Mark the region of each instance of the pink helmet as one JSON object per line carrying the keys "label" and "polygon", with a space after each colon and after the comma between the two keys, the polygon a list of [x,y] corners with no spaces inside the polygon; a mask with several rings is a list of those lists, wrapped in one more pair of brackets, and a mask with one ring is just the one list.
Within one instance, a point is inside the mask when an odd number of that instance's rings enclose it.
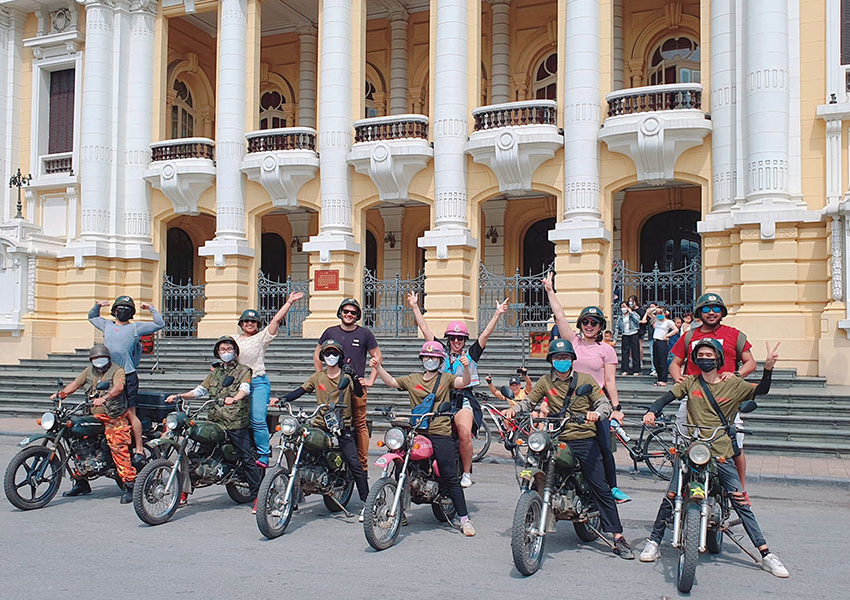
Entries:
{"label": "pink helmet", "polygon": [[450,321],[447,326],[444,335],[444,337],[452,335],[453,336],[463,336],[469,339],[470,335],[465,323],[461,321]]}
{"label": "pink helmet", "polygon": [[434,341],[424,342],[421,348],[419,355],[419,357],[432,357],[441,359],[445,359],[445,355],[443,346],[440,342]]}

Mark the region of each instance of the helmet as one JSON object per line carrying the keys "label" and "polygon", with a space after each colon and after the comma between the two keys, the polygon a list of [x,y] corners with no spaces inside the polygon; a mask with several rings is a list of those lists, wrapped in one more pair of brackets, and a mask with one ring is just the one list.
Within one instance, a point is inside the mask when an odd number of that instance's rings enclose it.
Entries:
{"label": "helmet", "polygon": [[117,298],[114,302],[110,310],[110,315],[115,316],[117,307],[129,307],[134,315],[136,311],[134,300],[131,297],[126,295],[122,295]]}
{"label": "helmet", "polygon": [[469,339],[470,335],[465,323],[461,321],[450,321],[447,325],[444,335],[444,337],[451,335],[454,336],[463,336]]}
{"label": "helmet", "polygon": [[521,384],[521,379],[517,376],[511,376],[509,380],[509,385],[517,384]]}
{"label": "helmet", "polygon": [[716,358],[715,360],[716,368],[719,369],[724,365],[725,359],[722,343],[716,339],[712,338],[702,338],[693,343],[691,353],[691,360],[695,362],[698,349],[702,347],[709,347],[714,350]]}
{"label": "helmet", "polygon": [[234,347],[237,358],[239,355],[239,348],[237,342],[230,336],[221,336],[216,342],[213,350],[213,354],[216,358],[220,358],[219,353],[219,347],[221,343],[227,342],[231,343]]}
{"label": "helmet", "polygon": [[445,359],[445,353],[443,345],[439,342],[435,341],[428,341],[423,344],[419,353],[419,357],[432,357],[441,359]]}
{"label": "helmet", "polygon": [[362,310],[360,305],[358,301],[354,298],[345,298],[340,304],[337,311],[337,317],[341,319],[342,317],[342,308],[347,305],[354,306],[357,310],[355,320],[359,320],[362,315]]}
{"label": "helmet", "polygon": [[320,352],[320,356],[324,356],[326,350],[331,349],[336,349],[340,355],[341,359],[344,358],[344,352],[342,347],[340,343],[332,339],[326,339],[321,345]]}
{"label": "helmet", "polygon": [[239,319],[238,324],[241,328],[242,323],[246,321],[252,321],[258,323],[258,326],[262,322],[259,314],[257,310],[253,309],[245,309],[242,313]]}
{"label": "helmet", "polygon": [[550,342],[546,360],[551,363],[552,361],[552,357],[559,354],[567,354],[571,355],[573,360],[576,360],[576,354],[572,345],[569,341],[561,338],[558,338]]}
{"label": "helmet", "polygon": [[110,352],[106,345],[99,343],[92,346],[89,352],[89,359],[100,357],[104,357],[111,358]]}
{"label": "helmet", "polygon": [[694,313],[700,318],[702,308],[706,306],[720,306],[722,309],[721,316],[724,317],[727,315],[727,309],[722,299],[718,294],[712,293],[705,293],[698,298],[694,308]]}
{"label": "helmet", "polygon": [[596,306],[588,306],[588,307],[583,308],[576,321],[576,325],[579,325],[580,321],[585,317],[592,317],[597,320],[600,321],[601,325],[600,329],[603,330],[607,327],[607,321],[602,310]]}

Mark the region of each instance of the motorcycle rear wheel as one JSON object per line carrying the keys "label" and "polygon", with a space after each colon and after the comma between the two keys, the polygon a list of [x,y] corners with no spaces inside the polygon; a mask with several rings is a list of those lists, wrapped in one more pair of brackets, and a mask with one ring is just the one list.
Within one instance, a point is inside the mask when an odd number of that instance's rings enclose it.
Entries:
{"label": "motorcycle rear wheel", "polygon": [[342,510],[332,498],[335,498],[339,505],[346,507],[351,498],[354,487],[354,480],[346,468],[345,474],[338,477],[337,486],[334,487],[332,493],[327,495],[323,495],[323,500],[326,507],[332,514]]}
{"label": "motorcycle rear wheel", "polygon": [[490,429],[486,419],[482,419],[481,426],[478,428],[476,436],[472,439],[473,447],[473,462],[478,462],[484,458],[488,451],[492,440]]}
{"label": "motorcycle rear wheel", "polygon": [[[584,542],[592,542],[598,538],[598,534],[585,523],[583,522],[573,521],[572,523],[576,534],[579,539]],[[597,510],[596,514],[588,519],[589,524],[598,531],[601,525],[600,517]],[[578,509],[581,512],[584,508],[584,503],[579,497],[578,500],[579,504]]]}
{"label": "motorcycle rear wheel", "polygon": [[364,534],[371,547],[379,551],[387,549],[394,544],[398,537],[401,525],[401,507],[393,518],[387,514],[391,509],[398,485],[395,479],[388,477],[384,477],[375,482],[370,491],[365,504],[364,521]]}
{"label": "motorcycle rear wheel", "polygon": [[259,530],[267,539],[273,539],[283,535],[293,514],[294,500],[297,496],[297,488],[292,489],[292,496],[288,504],[283,503],[290,476],[288,468],[283,466],[279,466],[269,469],[260,486],[257,498],[257,508],[256,519]]}
{"label": "motorcycle rear wheel", "polygon": [[244,504],[252,502],[255,498],[255,496],[251,495],[247,483],[243,481],[238,481],[236,482],[231,482],[226,484],[226,490],[230,498],[237,504]]}
{"label": "motorcycle rear wheel", "polygon": [[451,525],[457,513],[452,502],[448,497],[441,495],[439,499],[431,504],[432,511],[434,516],[439,522]]}
{"label": "motorcycle rear wheel", "polygon": [[137,476],[133,491],[133,504],[136,515],[145,523],[152,526],[163,524],[171,519],[178,507],[181,494],[181,475],[177,473],[170,486],[166,488],[174,464],[166,459],[154,459],[149,462]]}
{"label": "motorcycle rear wheel", "polygon": [[545,544],[545,536],[530,533],[536,530],[539,524],[543,503],[541,498],[537,491],[529,490],[522,493],[518,500],[514,515],[511,536],[511,547],[514,563],[518,571],[523,575],[529,576],[537,572],[542,564]]}
{"label": "motorcycle rear wheel", "polygon": [[699,554],[700,520],[700,508],[698,504],[691,502],[686,507],[683,522],[683,527],[677,574],[677,588],[680,592],[689,593],[693,585]]}
{"label": "motorcycle rear wheel", "polygon": [[[60,487],[64,471],[63,466],[63,455],[61,447],[55,448],[44,445],[26,447],[13,457],[6,470],[4,478],[4,491],[8,500],[17,508],[24,510],[30,510],[42,508],[54,498]],[[29,490],[29,498],[24,497],[20,491],[27,486]],[[37,474],[43,470],[42,475]],[[18,472],[23,468],[23,473]]]}

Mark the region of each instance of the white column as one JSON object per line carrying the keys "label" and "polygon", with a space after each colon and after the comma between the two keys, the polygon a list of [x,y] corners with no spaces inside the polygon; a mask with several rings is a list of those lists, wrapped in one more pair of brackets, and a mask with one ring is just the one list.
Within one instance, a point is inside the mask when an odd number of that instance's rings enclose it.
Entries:
{"label": "white column", "polygon": [[405,208],[404,206],[392,206],[378,208],[384,223],[385,236],[391,232],[395,239],[394,246],[390,247],[387,243],[382,240],[378,240],[378,243],[384,245],[384,257],[383,262],[384,270],[383,277],[386,279],[393,279],[397,273],[403,278],[417,275],[410,273],[402,273],[402,225]]}
{"label": "white column", "polygon": [[389,14],[391,33],[390,99],[389,115],[405,114],[409,112],[408,107],[408,38],[407,34],[408,22],[408,13],[402,9]]}
{"label": "white column", "polygon": [[8,187],[8,181],[16,173],[19,144],[19,116],[21,112],[21,67],[23,63],[21,52],[22,31],[25,15],[19,11],[3,6],[0,10],[0,200],[0,219],[6,221],[16,214],[17,189]]}
{"label": "white column", "polygon": [[[290,274],[293,280],[302,281],[309,279],[309,256],[307,252],[303,251],[299,251],[297,247],[293,248],[290,245],[289,252],[291,253],[290,270]],[[310,236],[309,230],[312,213],[305,212],[297,212],[287,213],[287,218],[290,224],[293,238],[297,238],[302,244],[308,240]]]}
{"label": "white column", "polygon": [[624,51],[624,33],[623,10],[623,0],[613,0],[612,31],[613,43],[612,56],[613,68],[612,86],[614,91],[625,88],[624,70],[625,66]]}
{"label": "white column", "polygon": [[313,25],[301,27],[298,31],[299,35],[299,81],[298,104],[298,126],[316,128],[316,77],[318,66],[317,43],[318,45],[317,31]]}
{"label": "white column", "polygon": [[736,64],[735,35],[735,0],[713,0],[711,4],[711,36],[710,79],[711,85],[710,96],[712,125],[712,172],[713,186],[712,213],[728,212],[735,200],[737,186],[736,133],[736,112],[737,108],[735,90]]}
{"label": "white column", "polygon": [[491,102],[491,104],[511,102],[510,91],[510,0],[490,0],[491,4],[492,22]]}
{"label": "white column", "polygon": [[833,206],[837,206],[842,199],[842,148],[841,143],[842,137],[843,121],[839,118],[826,120],[826,189],[827,205]]}
{"label": "white column", "polygon": [[483,204],[482,209],[484,216],[485,234],[493,226],[498,234],[498,240],[494,243],[485,238],[482,242],[484,249],[484,264],[490,272],[497,275],[505,275],[504,256],[505,229],[504,221],[507,204],[507,199],[495,199],[487,201]]}

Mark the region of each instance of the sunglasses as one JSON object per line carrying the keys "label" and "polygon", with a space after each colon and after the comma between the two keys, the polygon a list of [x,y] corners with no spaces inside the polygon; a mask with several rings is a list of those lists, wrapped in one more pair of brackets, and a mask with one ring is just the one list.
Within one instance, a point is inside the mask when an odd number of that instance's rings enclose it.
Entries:
{"label": "sunglasses", "polygon": [[352,315],[356,316],[357,315],[357,311],[356,310],[346,309],[342,309],[342,314]]}
{"label": "sunglasses", "polygon": [[324,357],[337,356],[337,357],[341,355],[337,352],[333,351],[326,351],[323,355]]}
{"label": "sunglasses", "polygon": [[450,342],[459,341],[465,341],[466,338],[462,336],[447,336],[447,340]]}
{"label": "sunglasses", "polygon": [[706,306],[701,309],[702,314],[707,314],[711,312],[713,312],[717,314],[721,314],[723,309],[719,306]]}
{"label": "sunglasses", "polygon": [[601,322],[595,319],[585,318],[580,321],[580,325],[583,326],[597,326],[601,324]]}

